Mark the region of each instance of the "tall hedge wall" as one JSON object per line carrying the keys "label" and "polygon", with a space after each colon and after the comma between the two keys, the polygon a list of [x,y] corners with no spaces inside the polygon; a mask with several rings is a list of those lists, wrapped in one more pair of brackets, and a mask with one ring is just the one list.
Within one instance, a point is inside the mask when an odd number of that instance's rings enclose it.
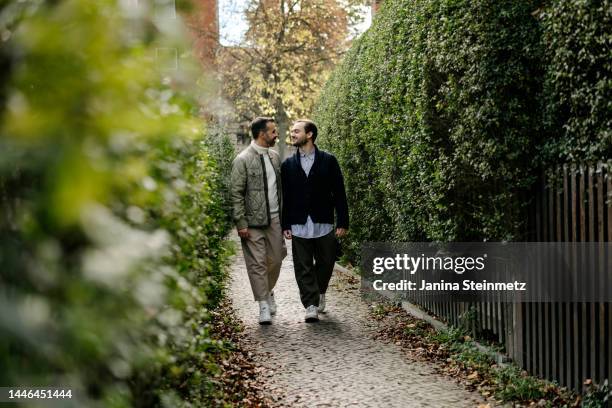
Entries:
{"label": "tall hedge wall", "polygon": [[345,173],[352,217],[350,252],[354,255],[364,240],[499,240],[517,238],[521,228],[521,203],[511,199],[526,189],[532,182],[533,154],[538,138],[537,98],[543,73],[539,68],[539,26],[532,13],[537,7],[537,1],[474,1],[390,0],[385,2],[371,29],[358,39],[323,91],[316,115],[321,128],[320,144],[338,154]]}
{"label": "tall hedge wall", "polygon": [[320,144],[338,155],[346,175],[353,227],[347,243],[349,255],[356,257],[361,242],[376,240],[429,240],[454,241],[522,239],[530,190],[541,169],[569,160],[592,160],[611,157],[611,51],[610,1],[555,0],[543,5],[541,1],[521,0],[386,0],[368,32],[359,37],[322,92],[315,116],[321,127]]}

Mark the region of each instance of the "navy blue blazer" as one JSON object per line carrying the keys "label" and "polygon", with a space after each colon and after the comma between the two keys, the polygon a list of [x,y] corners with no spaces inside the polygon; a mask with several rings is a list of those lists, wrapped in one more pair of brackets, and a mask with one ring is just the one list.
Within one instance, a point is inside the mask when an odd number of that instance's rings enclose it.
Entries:
{"label": "navy blue blazer", "polygon": [[315,145],[315,160],[308,176],[301,167],[299,149],[295,154],[284,161],[281,166],[281,172],[283,196],[282,226],[283,230],[289,230],[293,224],[305,224],[309,214],[314,223],[325,223],[334,224],[334,210],[336,214],[336,227],[348,229],[349,223],[348,207],[343,178],[337,159],[330,153],[320,150]]}

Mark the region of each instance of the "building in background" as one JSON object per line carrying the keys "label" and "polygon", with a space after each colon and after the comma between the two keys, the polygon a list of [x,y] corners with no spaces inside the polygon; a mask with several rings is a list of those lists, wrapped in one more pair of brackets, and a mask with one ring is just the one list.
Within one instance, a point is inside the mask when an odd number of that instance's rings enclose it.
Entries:
{"label": "building in background", "polygon": [[216,63],[216,55],[220,46],[219,17],[219,9],[217,0],[193,0],[194,10],[188,20],[188,24],[194,38],[193,49],[195,55],[202,64],[207,68],[215,69]]}
{"label": "building in background", "polygon": [[[220,41],[219,5],[217,0],[194,0],[194,10],[188,18],[187,22],[193,37],[193,52],[202,65],[205,71],[213,73],[213,77],[220,78],[219,72],[222,72],[223,68],[220,64],[223,59],[218,57],[223,53],[225,48]],[[237,151],[241,150],[251,142],[248,131],[248,122],[242,123],[236,123],[230,119],[232,108],[227,101],[224,101],[219,91],[215,98],[203,102],[203,110],[206,116],[210,118],[219,131],[229,136]]]}

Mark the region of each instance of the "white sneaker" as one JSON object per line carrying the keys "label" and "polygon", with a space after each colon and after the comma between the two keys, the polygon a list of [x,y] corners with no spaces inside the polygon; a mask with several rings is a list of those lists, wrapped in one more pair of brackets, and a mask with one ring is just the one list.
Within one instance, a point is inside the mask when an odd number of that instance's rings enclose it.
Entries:
{"label": "white sneaker", "polygon": [[270,309],[270,313],[271,315],[275,315],[277,311],[277,305],[275,301],[274,294],[275,293],[271,292],[268,297],[268,302]]}
{"label": "white sneaker", "polygon": [[319,320],[318,315],[317,306],[313,305],[311,305],[306,308],[305,321],[306,323],[316,322]]}
{"label": "white sneaker", "polygon": [[321,313],[325,313],[326,304],[325,299],[325,294],[320,294],[320,299],[318,308],[318,312]]}
{"label": "white sneaker", "polygon": [[272,324],[271,323],[271,318],[270,307],[267,301],[259,301],[260,314],[259,317],[259,324],[264,325]]}

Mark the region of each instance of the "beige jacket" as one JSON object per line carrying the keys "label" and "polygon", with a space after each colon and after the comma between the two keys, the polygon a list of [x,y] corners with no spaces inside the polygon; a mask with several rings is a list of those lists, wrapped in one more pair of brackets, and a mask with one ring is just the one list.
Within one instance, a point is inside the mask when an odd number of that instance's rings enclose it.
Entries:
{"label": "beige jacket", "polygon": [[[251,145],[240,153],[233,161],[231,175],[231,198],[233,210],[233,219],[237,229],[243,229],[248,227],[259,228],[270,226],[270,205],[268,201],[267,180],[264,158]],[[282,213],[282,191],[280,171],[280,156],[274,151],[269,149],[270,160],[276,174],[277,196],[279,200],[279,208]]]}

